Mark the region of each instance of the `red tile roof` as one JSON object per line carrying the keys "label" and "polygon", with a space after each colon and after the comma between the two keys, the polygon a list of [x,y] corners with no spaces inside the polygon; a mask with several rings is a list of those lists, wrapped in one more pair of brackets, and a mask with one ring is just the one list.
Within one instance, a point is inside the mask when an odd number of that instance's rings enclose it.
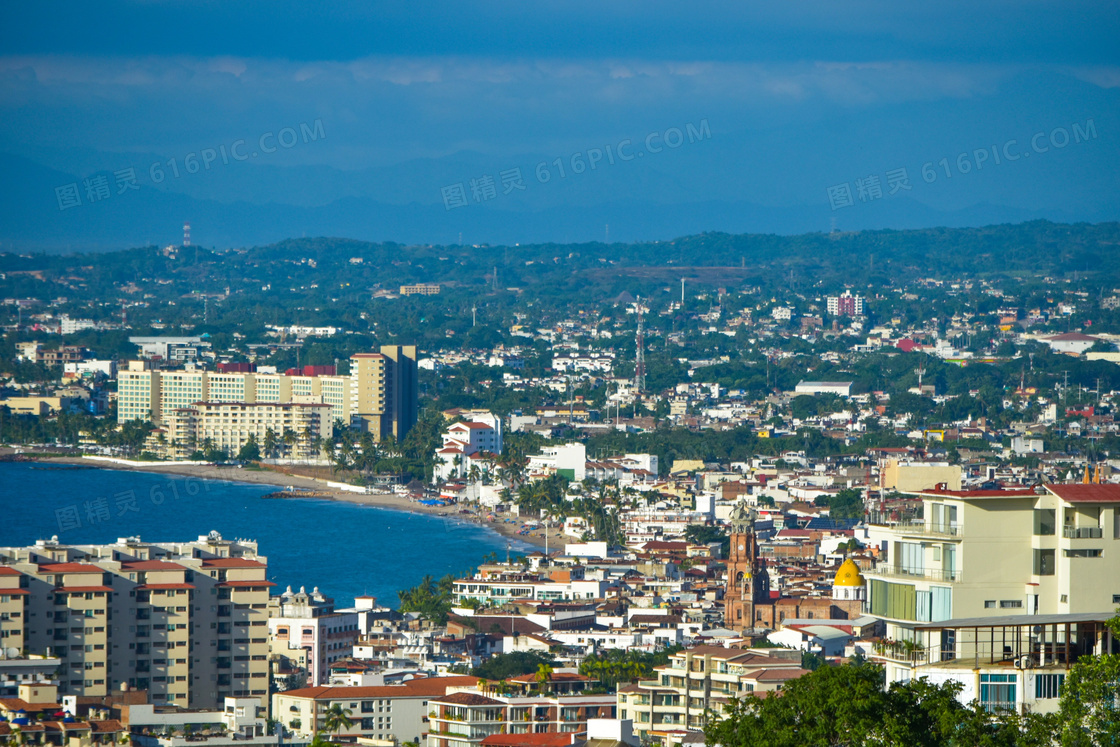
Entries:
{"label": "red tile roof", "polygon": [[504,702],[473,692],[459,692],[434,699],[441,704],[447,704],[471,706],[504,705]]}
{"label": "red tile roof", "polygon": [[185,566],[171,562],[159,560],[145,560],[141,561],[128,561],[120,563],[122,571],[166,571],[185,570]]}
{"label": "red tile roof", "polygon": [[1045,486],[1050,491],[1065,501],[1071,503],[1113,503],[1120,502],[1120,484],[1050,484]]}
{"label": "red tile roof", "polygon": [[91,564],[73,563],[49,563],[49,564],[39,564],[39,572],[56,574],[61,573],[104,573],[103,569]]}
{"label": "red tile roof", "polygon": [[17,576],[22,575],[21,572],[16,569],[10,567],[4,566],[0,566],[0,576]]}

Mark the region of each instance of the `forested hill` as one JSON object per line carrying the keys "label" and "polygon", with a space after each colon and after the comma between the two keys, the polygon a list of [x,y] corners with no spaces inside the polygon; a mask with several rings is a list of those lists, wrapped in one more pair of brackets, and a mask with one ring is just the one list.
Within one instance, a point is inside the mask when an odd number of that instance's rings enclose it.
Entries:
{"label": "forested hill", "polygon": [[710,287],[775,286],[795,288],[854,286],[895,286],[921,278],[954,279],[1022,275],[1076,278],[1091,287],[1112,288],[1120,279],[1120,223],[1066,225],[1037,221],[1015,225],[780,236],[772,235],[705,233],[666,242],[451,246],[369,243],[340,238],[291,239],[273,245],[217,252],[194,246],[168,253],[154,246],[101,254],[43,255],[0,254],[0,268],[7,297],[115,297],[126,284],[159,279],[167,292],[223,293],[226,287],[246,291],[320,290],[338,297],[415,282],[432,282],[454,287],[541,290],[546,286],[553,292],[642,293],[682,280]]}

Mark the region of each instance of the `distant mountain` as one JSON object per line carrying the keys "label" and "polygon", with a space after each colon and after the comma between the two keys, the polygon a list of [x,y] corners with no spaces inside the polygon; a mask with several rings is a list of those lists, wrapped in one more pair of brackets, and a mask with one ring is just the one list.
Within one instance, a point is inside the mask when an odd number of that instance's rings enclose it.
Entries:
{"label": "distant mountain", "polygon": [[[230,167],[223,180],[207,191],[227,199],[195,196],[170,190],[200,176],[190,174],[154,187],[144,168],[137,168],[138,188],[120,192],[112,170],[68,174],[20,156],[0,152],[0,234],[0,251],[97,251],[180,242],[183,221],[190,221],[194,243],[220,248],[262,245],[293,237],[324,235],[418,244],[578,242],[596,240],[626,241],[661,240],[702,232],[795,234],[810,231],[922,228],[932,226],[963,227],[1044,219],[1060,222],[1100,222],[1117,218],[1107,203],[1087,204],[1079,209],[1059,208],[1031,210],[981,202],[940,210],[904,194],[830,211],[822,187],[820,204],[765,205],[734,199],[690,199],[673,174],[658,167],[627,173],[620,169],[579,182],[574,175],[562,183],[540,184],[525,167],[526,190],[475,202],[450,210],[440,201],[439,184],[488,169],[480,154],[462,154],[445,162],[414,162],[396,169],[342,172],[324,167]],[[397,202],[368,196],[370,182],[382,185],[373,191],[385,195],[394,172],[408,201]],[[55,189],[76,184],[81,204],[61,210]],[[84,181],[101,178],[108,184],[109,196],[90,203]],[[233,200],[237,193],[293,197],[290,202]],[[325,204],[313,204],[313,195],[337,194]]]}

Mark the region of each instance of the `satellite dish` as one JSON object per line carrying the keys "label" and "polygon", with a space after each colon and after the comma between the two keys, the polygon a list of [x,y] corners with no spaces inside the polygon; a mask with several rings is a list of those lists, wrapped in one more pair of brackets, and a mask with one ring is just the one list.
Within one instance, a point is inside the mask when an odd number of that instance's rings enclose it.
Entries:
{"label": "satellite dish", "polygon": [[15,647],[9,647],[4,649],[4,653],[6,658],[13,659],[19,657],[19,649]]}

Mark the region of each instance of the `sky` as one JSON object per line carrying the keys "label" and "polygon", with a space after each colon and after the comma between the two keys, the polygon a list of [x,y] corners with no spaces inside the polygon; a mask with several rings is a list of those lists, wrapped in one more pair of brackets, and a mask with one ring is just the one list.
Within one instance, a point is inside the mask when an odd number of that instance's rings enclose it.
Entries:
{"label": "sky", "polygon": [[221,247],[262,244],[292,236],[319,235],[426,243],[665,239],[700,231],[788,233],[995,223],[1034,219],[1104,221],[1120,217],[1120,6],[1114,2],[958,2],[903,4],[873,0],[773,3],[564,2],[137,2],[55,3],[0,4],[0,251],[102,249],[174,241],[188,219],[196,242]]}

